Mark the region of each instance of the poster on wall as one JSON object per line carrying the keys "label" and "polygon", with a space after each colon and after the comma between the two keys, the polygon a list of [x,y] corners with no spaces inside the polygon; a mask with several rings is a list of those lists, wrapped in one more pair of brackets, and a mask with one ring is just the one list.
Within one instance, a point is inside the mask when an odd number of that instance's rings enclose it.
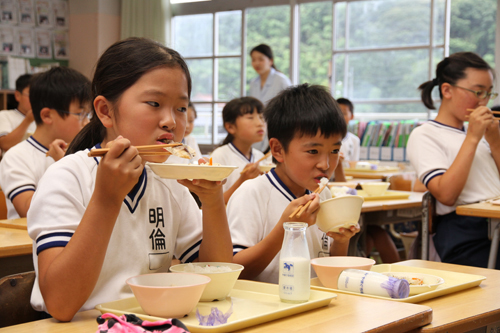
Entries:
{"label": "poster on wall", "polygon": [[35,21],[34,8],[33,0],[18,0],[19,4],[19,23],[20,25],[29,26],[33,26],[35,25]]}
{"label": "poster on wall", "polygon": [[17,1],[15,0],[0,0],[0,21],[2,24],[6,24],[17,25],[18,20],[17,5]]}
{"label": "poster on wall", "polygon": [[15,45],[14,40],[14,28],[12,27],[7,26],[3,27],[4,26],[0,27],[0,41],[1,49],[0,54],[5,55],[16,55],[16,52],[14,46]]}
{"label": "poster on wall", "polygon": [[56,0],[53,4],[54,19],[56,28],[69,28],[69,18],[68,1]]}
{"label": "poster on wall", "polygon": [[48,59],[52,58],[51,37],[51,32],[47,30],[37,29],[35,30],[36,40],[36,54],[37,58],[48,58]]}
{"label": "poster on wall", "polygon": [[52,17],[52,2],[49,0],[35,0],[35,8],[37,24],[40,27],[49,28],[53,26]]}
{"label": "poster on wall", "polygon": [[35,46],[34,33],[33,29],[21,27],[17,29],[17,44],[19,45],[18,54],[23,57],[35,58]]}
{"label": "poster on wall", "polygon": [[68,49],[69,41],[69,34],[67,30],[57,30],[53,32],[53,45],[54,55],[55,59],[69,59],[69,47]]}

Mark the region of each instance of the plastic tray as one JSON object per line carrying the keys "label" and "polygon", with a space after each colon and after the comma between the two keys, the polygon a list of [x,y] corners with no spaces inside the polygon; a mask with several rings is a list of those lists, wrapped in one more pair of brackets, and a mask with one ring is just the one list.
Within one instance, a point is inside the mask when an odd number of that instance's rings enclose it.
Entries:
{"label": "plastic tray", "polygon": [[[330,304],[331,300],[336,298],[337,296],[331,289],[321,290],[312,289],[309,302],[294,304],[281,302],[279,296],[279,285],[273,284],[243,280],[238,280],[230,294],[230,296],[223,301],[209,302],[199,302],[197,306],[188,316],[180,319],[191,332],[228,332],[245,328],[324,306]],[[112,313],[117,315],[128,314],[132,313],[145,320],[154,321],[162,320],[162,318],[146,315],[134,297],[124,299],[105,303],[97,305],[96,309],[103,313]],[[212,307],[218,307],[222,312],[226,313],[233,302],[233,313],[229,318],[227,323],[217,326],[200,326],[196,316],[196,309],[203,315],[209,314]]]}
{"label": "plastic tray", "polygon": [[357,190],[357,195],[361,196],[363,197],[365,201],[384,200],[409,199],[410,193],[406,192],[398,191],[387,190],[383,195],[374,196],[370,196],[363,190]]}
{"label": "plastic tray", "polygon": [[386,264],[379,265],[374,265],[371,270],[377,272],[408,272],[428,274],[438,276],[444,279],[444,283],[436,288],[435,290],[422,293],[402,299],[394,299],[387,297],[376,296],[345,291],[323,287],[318,278],[311,279],[311,288],[319,290],[330,290],[339,293],[343,293],[361,296],[395,301],[397,302],[416,303],[469,288],[480,285],[479,284],[487,278],[484,276],[448,271],[398,265]]}

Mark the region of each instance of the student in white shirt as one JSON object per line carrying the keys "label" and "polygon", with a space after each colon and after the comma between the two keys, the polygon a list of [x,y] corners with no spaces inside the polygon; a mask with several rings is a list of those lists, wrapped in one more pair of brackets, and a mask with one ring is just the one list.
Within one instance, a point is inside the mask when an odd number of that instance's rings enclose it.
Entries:
{"label": "student in white shirt", "polygon": [[[347,255],[350,238],[359,231],[359,226],[352,226],[348,229],[341,228],[339,233],[334,232],[324,233],[315,225],[320,200],[331,198],[331,192],[326,188],[319,194],[312,193],[317,187],[323,177],[330,178],[338,162],[340,146],[346,131],[345,123],[337,104],[328,91],[324,87],[305,84],[287,89],[271,100],[264,113],[268,124],[271,152],[278,166],[266,174],[245,182],[235,192],[228,203],[228,215],[233,244],[234,261],[245,266],[241,274],[241,278],[274,283],[278,283],[279,257],[284,235],[283,222],[296,221],[309,223],[306,236],[311,257]],[[300,217],[288,218],[299,205],[305,204],[312,199],[311,204]]]}
{"label": "student in white shirt", "polygon": [[[442,261],[450,263],[482,267],[487,267],[491,242],[488,238],[488,219],[456,215],[456,206],[493,198],[500,196],[500,136],[499,121],[493,115],[487,105],[489,99],[498,96],[493,91],[493,70],[482,58],[472,52],[460,52],[451,55],[438,63],[435,78],[420,85],[422,100],[426,108],[433,109],[432,91],[434,87],[438,86],[441,102],[437,117],[413,130],[410,136],[407,149],[411,163],[417,173],[418,177],[436,199],[438,220],[435,226],[436,233],[433,239],[435,247]],[[497,257],[496,268],[500,269],[500,251]],[[469,122],[467,129],[463,126],[465,121]]]}
{"label": "student in white shirt", "polygon": [[4,153],[9,149],[18,143],[28,138],[35,131],[36,127],[31,109],[30,98],[30,84],[31,74],[23,74],[16,81],[16,89],[14,96],[18,104],[17,109],[0,111],[0,150]]}
{"label": "student in white shirt", "polygon": [[[346,135],[342,142],[341,153],[343,153],[343,160],[347,163],[342,165],[346,166],[344,167],[349,167],[348,161],[359,161],[360,151],[360,139],[354,134],[348,131]],[[336,100],[341,110],[347,125],[348,125],[350,120],[354,119],[354,107],[352,103],[349,99],[343,98],[339,98]]]}
{"label": "student in white shirt", "polygon": [[228,133],[221,146],[214,150],[211,156],[214,163],[218,163],[222,165],[235,166],[239,167],[228,176],[224,185],[223,184],[225,202],[227,203],[233,192],[245,181],[256,177],[261,173],[256,161],[264,156],[262,152],[252,147],[252,144],[261,141],[264,135],[263,104],[258,100],[252,97],[240,97],[232,100],[225,105],[222,112],[224,127]]}
{"label": "student in white shirt", "polygon": [[[268,101],[277,95],[278,93],[292,85],[290,79],[284,74],[277,70],[274,61],[274,56],[271,47],[265,44],[261,44],[254,47],[250,52],[252,66],[258,75],[256,78],[250,81],[249,95],[258,99],[265,105],[267,105]],[[262,141],[253,145],[253,147],[264,152],[269,148],[267,134],[266,134]]]}
{"label": "student in white shirt", "polygon": [[[177,52],[151,40],[143,38],[129,38],[115,43],[103,53],[97,63],[92,84],[93,104],[92,119],[72,142],[66,156],[48,169],[40,182],[28,214],[28,231],[35,244],[33,253],[36,276],[31,302],[36,310],[45,311],[60,321],[70,321],[78,311],[93,309],[97,304],[133,296],[125,282],[128,277],[161,271],[167,273],[173,256],[184,262],[196,261],[232,262],[232,246],[227,222],[221,182],[202,180],[168,180],[156,176],[145,162],[163,163],[168,156],[162,155],[141,156],[135,146],[161,144],[168,140],[180,141],[185,134],[186,115],[191,89],[191,79],[187,65]],[[111,149],[102,157],[88,157],[89,149],[101,146]],[[203,205],[201,213],[189,190],[197,194]]]}
{"label": "student in white shirt", "polygon": [[83,127],[85,118],[89,114],[90,94],[90,81],[82,74],[73,69],[66,67],[54,67],[48,71],[35,75],[31,81],[30,95],[34,118],[37,125],[33,135],[26,140],[16,145],[7,151],[0,163],[0,184],[6,195],[9,219],[25,217],[30,206],[33,195],[42,176],[50,165],[64,156],[65,149],[69,143]]}

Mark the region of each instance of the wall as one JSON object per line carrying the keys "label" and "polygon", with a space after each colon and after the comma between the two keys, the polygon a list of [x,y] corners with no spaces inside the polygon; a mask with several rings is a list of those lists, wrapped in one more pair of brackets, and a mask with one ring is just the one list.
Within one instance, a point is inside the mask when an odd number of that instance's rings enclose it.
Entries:
{"label": "wall", "polygon": [[69,0],[70,14],[70,30],[69,28],[70,56],[69,67],[76,69],[91,79],[95,64],[101,54],[112,44],[120,39],[120,0]]}

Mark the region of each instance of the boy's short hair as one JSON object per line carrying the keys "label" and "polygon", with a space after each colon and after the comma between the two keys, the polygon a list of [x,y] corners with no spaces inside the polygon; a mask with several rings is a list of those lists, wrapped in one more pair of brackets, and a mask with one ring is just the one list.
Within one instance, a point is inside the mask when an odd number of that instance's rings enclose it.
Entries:
{"label": "boy's short hair", "polygon": [[349,99],[345,98],[339,98],[336,100],[338,104],[346,105],[349,109],[352,115],[354,114],[354,108],[353,104]]}
{"label": "boy's short hair", "polygon": [[346,126],[344,118],[337,103],[325,87],[317,85],[310,85],[306,83],[301,85],[289,87],[270,100],[264,111],[264,116],[267,122],[268,134],[269,139],[274,138],[279,140],[286,152],[292,139],[296,136],[303,136],[305,135],[316,136],[319,130],[323,136],[328,137],[339,134],[344,138],[346,134]]}
{"label": "boy's short hair", "polygon": [[73,69],[66,67],[54,67],[44,73],[35,74],[32,78],[30,85],[30,101],[34,118],[37,125],[42,123],[40,115],[41,109],[46,108],[55,109],[62,118],[64,118],[69,115],[68,113],[71,102],[77,101],[83,104],[91,101],[91,92],[89,79],[79,72]]}
{"label": "boy's short hair", "polygon": [[30,86],[30,81],[32,77],[32,74],[23,74],[17,78],[15,83],[16,87],[16,91],[18,91],[21,93],[26,88]]}

